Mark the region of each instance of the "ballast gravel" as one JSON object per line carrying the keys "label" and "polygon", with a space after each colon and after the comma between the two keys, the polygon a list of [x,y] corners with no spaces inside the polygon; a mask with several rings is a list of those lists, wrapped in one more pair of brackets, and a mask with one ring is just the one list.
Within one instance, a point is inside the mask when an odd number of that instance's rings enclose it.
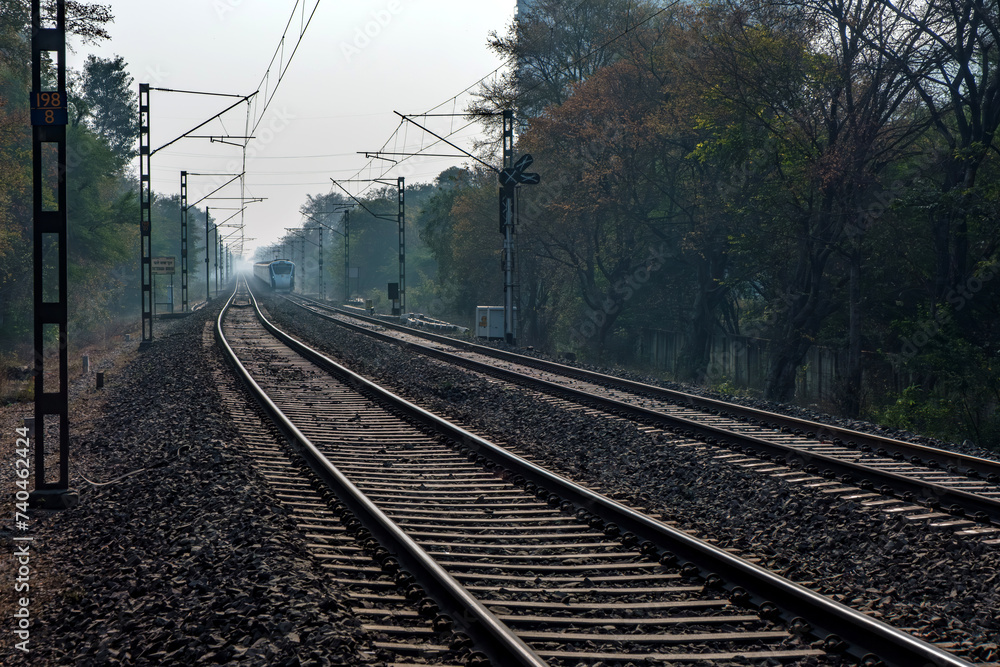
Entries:
{"label": "ballast gravel", "polygon": [[[949,442],[900,429],[852,418],[829,415],[814,405],[807,406],[769,401],[756,396],[740,394],[736,395],[717,392],[703,386],[682,383],[646,376],[631,370],[618,367],[610,369],[595,366],[563,358],[554,358],[529,348],[512,350],[519,354],[595,372],[611,375],[672,390],[737,404],[756,409],[778,413],[801,419],[871,434],[905,441],[996,461],[1000,461],[1000,443],[993,450],[978,446],[970,440],[959,442]],[[509,349],[503,341],[486,341],[476,340],[477,344],[504,350]],[[459,336],[445,331],[445,335]],[[410,322],[420,322],[411,318]]]}
{"label": "ballast gravel", "polygon": [[[80,491],[80,503],[72,509],[49,513],[31,511],[29,638],[20,651],[8,610],[0,638],[0,663],[7,665],[381,665],[345,601],[344,591],[330,582],[310,556],[293,522],[254,470],[214,386],[211,366],[222,362],[217,350],[202,349],[203,327],[220,303],[181,320],[156,326],[154,343],[146,351],[132,351],[131,362],[107,380],[104,414],[92,417],[73,416],[71,486]],[[5,590],[14,579],[11,530],[0,534],[6,553],[0,571]],[[0,603],[6,611],[12,601],[8,590]],[[81,473],[99,485],[84,482]]]}
{"label": "ballast gravel", "polygon": [[280,299],[263,298],[273,322],[341,363],[427,408],[464,423],[493,438],[518,447],[520,453],[575,480],[595,486],[607,495],[660,513],[683,529],[759,560],[762,565],[844,603],[976,662],[1000,661],[1000,548],[898,518],[761,473],[733,467],[666,434],[650,435],[621,420],[553,406],[524,391],[402,350],[305,315],[303,310]]}

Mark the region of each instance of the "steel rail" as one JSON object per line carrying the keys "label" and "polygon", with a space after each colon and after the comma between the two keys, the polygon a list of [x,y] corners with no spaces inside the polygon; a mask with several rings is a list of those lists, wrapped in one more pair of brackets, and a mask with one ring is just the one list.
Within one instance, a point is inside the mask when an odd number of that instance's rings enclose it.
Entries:
{"label": "steel rail", "polygon": [[[782,610],[785,620],[806,619],[818,636],[826,636],[832,643],[842,639],[851,647],[850,652],[859,656],[864,652],[879,657],[886,665],[909,667],[920,664],[929,667],[968,667],[971,663],[886,624],[654,519],[536,465],[419,407],[358,375],[281,331],[280,338],[309,359],[333,372],[353,377],[352,383],[394,404],[428,426],[443,432],[472,452],[483,455],[560,499],[568,501],[599,516],[622,532],[631,532],[639,541],[647,541],[671,553],[679,559],[691,561],[706,578],[714,574],[726,581],[726,587],[735,595],[745,591],[751,601],[759,604],[770,603]],[[280,330],[263,320],[272,334]]]}
{"label": "steel rail", "polygon": [[[226,357],[258,402],[284,434],[291,439],[312,470],[335,492],[340,501],[352,511],[381,545],[391,551],[402,567],[412,573],[445,614],[450,615],[455,625],[472,639],[477,649],[483,651],[494,665],[521,665],[531,667],[542,667],[548,663],[537,655],[501,621],[452,577],[421,547],[390,519],[348,479],[282,412],[260,387],[240,361],[224,336],[222,329],[223,319],[239,290],[239,285],[221,310],[215,326],[215,336]],[[248,287],[251,303],[263,325],[273,334],[280,333],[265,319]]]}
{"label": "steel rail", "polygon": [[[1000,524],[1000,501],[975,494],[815,452],[805,451],[792,445],[787,445],[616,400],[498,367],[490,366],[416,343],[391,338],[367,328],[338,320],[330,321],[356,332],[386,340],[402,347],[414,349],[422,354],[528,386],[541,388],[544,392],[596,407],[606,411],[663,426],[673,431],[687,432],[694,438],[732,448],[736,445],[793,467],[815,466],[827,472],[827,477],[839,477],[844,484],[871,486],[887,496],[892,491],[898,492],[907,501],[919,499],[931,506],[961,507],[980,523]],[[493,349],[459,341],[462,347],[474,348],[475,352]],[[530,360],[522,355],[508,355]],[[561,369],[570,367],[554,364]],[[508,352],[501,358],[507,359]],[[402,327],[408,333],[413,331]]]}
{"label": "steel rail", "polygon": [[961,467],[988,475],[997,475],[995,481],[1000,483],[1000,462],[932,447],[799,418],[635,381],[494,348],[370,317],[351,311],[329,306],[310,299],[304,299],[317,305],[348,316],[444,344],[496,358],[579,379],[663,399],[681,402],[691,407],[715,409],[733,416],[765,421],[773,428],[798,429],[819,437],[837,438],[843,441],[885,449],[889,455],[898,452],[908,456],[917,452],[925,461],[932,461],[943,467]]}

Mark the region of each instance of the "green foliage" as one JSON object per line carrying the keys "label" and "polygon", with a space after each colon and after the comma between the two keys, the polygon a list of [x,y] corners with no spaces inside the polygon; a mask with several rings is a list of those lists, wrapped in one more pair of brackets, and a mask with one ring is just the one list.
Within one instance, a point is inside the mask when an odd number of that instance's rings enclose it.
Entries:
{"label": "green foliage", "polygon": [[755,392],[745,387],[738,386],[731,380],[727,378],[721,378],[708,386],[711,390],[725,396],[743,398],[755,396]]}
{"label": "green foliage", "polygon": [[891,427],[935,437],[953,439],[962,432],[956,428],[955,419],[961,417],[961,408],[948,399],[930,394],[919,387],[911,385],[891,403],[875,412],[877,422]]}
{"label": "green foliage", "polygon": [[481,85],[469,110],[472,115],[479,116],[493,137],[490,148],[499,149],[501,128],[499,111],[513,108],[520,120],[544,114],[547,109],[562,104],[573,94],[575,84],[587,79],[622,56],[628,43],[615,38],[634,26],[636,16],[650,16],[654,10],[653,2],[631,0],[535,0],[524,5],[503,35],[491,32],[488,46],[502,61],[511,61],[516,64],[498,79]]}
{"label": "green foliage", "polygon": [[416,219],[416,225],[421,239],[427,246],[437,266],[437,274],[440,281],[448,282],[455,279],[455,260],[452,249],[455,219],[452,215],[452,209],[458,197],[472,186],[472,174],[465,169],[451,168],[444,171],[436,178],[434,191]]}
{"label": "green foliage", "polygon": [[[70,104],[75,110],[90,109],[88,119],[77,116],[67,130],[68,299],[70,306],[70,336],[76,345],[90,336],[102,336],[114,320],[136,314],[138,290],[136,205],[132,186],[124,170],[130,157],[125,116],[131,116],[131,85],[120,57],[109,62],[90,58],[83,78],[70,72]],[[30,67],[28,29],[30,3],[16,0],[0,7],[0,350],[26,362],[31,359],[32,298],[32,208],[31,136],[27,107]],[[112,18],[107,6],[68,2],[69,33],[82,37],[85,42],[108,37],[103,28]],[[45,188],[43,198],[53,204],[55,193]],[[47,265],[54,260],[52,247],[45,258]],[[52,70],[45,70],[42,80],[50,81]]]}
{"label": "green foliage", "polygon": [[925,312],[923,317],[901,320],[893,325],[901,343],[898,354],[901,372],[918,381],[875,411],[876,417],[890,425],[949,440],[970,440],[985,448],[1000,448],[1000,366],[993,351],[997,342],[995,327],[997,286],[988,282],[958,309],[940,305],[932,315]]}
{"label": "green foliage", "polygon": [[138,139],[138,119],[135,112],[138,100],[131,77],[127,71],[127,65],[121,56],[105,60],[92,55],[86,60],[80,85],[81,95],[75,105],[78,112],[75,122],[84,124],[96,134],[101,137],[117,160],[124,166],[136,153],[135,144]]}
{"label": "green foliage", "polygon": [[73,333],[78,336],[84,332],[103,332],[114,320],[125,315],[132,300],[128,287],[137,280],[137,272],[127,271],[134,265],[138,250],[138,231],[135,222],[136,197],[132,190],[124,186],[120,170],[124,160],[107,143],[83,125],[67,128],[68,157],[67,164],[70,268],[69,299]]}
{"label": "green foliage", "polygon": [[[882,374],[878,386],[860,387],[860,371],[838,379],[839,390],[882,405],[887,419],[985,443],[996,441],[998,384],[993,362],[1000,345],[1000,294],[989,267],[1000,239],[1000,166],[995,148],[997,69],[980,65],[996,61],[996,16],[965,0],[928,9],[944,24],[972,11],[982,27],[970,28],[962,48],[943,47],[937,77],[914,76],[928,30],[909,4],[752,0],[738,3],[722,0],[681,8],[637,30],[603,67],[574,73],[582,80],[570,89],[545,89],[547,108],[522,107],[519,152],[533,153],[544,187],[522,192],[522,206],[538,210],[519,229],[520,260],[532,267],[521,288],[529,294],[523,319],[536,321],[551,349],[573,349],[594,359],[627,354],[636,328],[655,327],[683,333],[691,343],[680,359],[693,377],[706,367],[706,339],[722,330],[769,340],[767,393],[787,400],[810,345],[853,346],[852,359],[872,359],[867,350],[884,349],[895,360],[926,313],[953,308],[954,323],[931,336],[889,382]],[[643,227],[662,245],[667,261],[648,284],[619,303],[613,299],[622,248],[641,249]],[[532,67],[566,46],[553,39],[541,51],[532,39],[535,18],[560,7],[545,3],[493,46]],[[482,108],[516,98],[517,78],[484,91]],[[886,400],[884,386],[911,376],[920,390]],[[587,25],[566,14],[558,34],[584,31]],[[955,72],[969,72],[979,88],[963,95]],[[940,82],[956,82],[950,97],[933,88]],[[442,280],[442,292],[458,288]]]}

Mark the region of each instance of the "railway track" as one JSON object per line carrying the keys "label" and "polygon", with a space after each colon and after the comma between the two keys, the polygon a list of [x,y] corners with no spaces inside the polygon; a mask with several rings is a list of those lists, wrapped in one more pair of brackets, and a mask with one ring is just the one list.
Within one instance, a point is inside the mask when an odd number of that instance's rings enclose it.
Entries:
{"label": "railway track", "polygon": [[[465,656],[472,665],[488,656],[494,664],[577,664],[581,662],[646,660],[677,664],[701,661],[756,663],[812,659],[821,664],[849,664],[867,654],[878,653],[889,664],[966,665],[963,661],[641,514],[550,473],[391,395],[282,335],[249,307],[226,307],[219,319],[217,335],[250,385],[262,390],[259,399],[310,461],[312,470],[335,490],[339,525],[362,536],[363,551],[404,590],[391,594],[416,602],[414,609],[378,611],[371,616],[393,621],[377,630],[407,635],[409,622],[435,615],[430,632],[447,633],[449,649],[476,648]],[[872,654],[867,664],[879,664]]]}
{"label": "railway track", "polygon": [[[307,537],[309,550],[334,582],[346,587],[352,612],[363,621],[362,627],[374,640],[362,650],[374,657],[419,659],[421,664],[443,667],[462,667],[466,662],[457,660],[460,651],[441,641],[443,621],[431,607],[416,611],[404,595],[395,594],[398,588],[392,571],[384,571],[367,553],[365,540],[369,538],[354,525],[348,526],[342,509],[304,463],[289,456],[284,437],[248,400],[245,394],[228,388],[224,378],[218,376],[217,383],[231,421],[235,424],[248,447],[256,468],[289,512],[297,527]],[[210,329],[206,334],[206,344],[215,344],[213,333]],[[392,665],[405,663],[387,662]]]}
{"label": "railway track", "polygon": [[388,323],[296,296],[288,300],[314,314],[362,333],[408,347],[414,351],[568,400],[661,427],[676,434],[721,447],[718,458],[850,499],[875,510],[929,523],[931,527],[982,540],[989,545],[1000,545],[1000,462],[970,456],[796,418],[610,376]]}

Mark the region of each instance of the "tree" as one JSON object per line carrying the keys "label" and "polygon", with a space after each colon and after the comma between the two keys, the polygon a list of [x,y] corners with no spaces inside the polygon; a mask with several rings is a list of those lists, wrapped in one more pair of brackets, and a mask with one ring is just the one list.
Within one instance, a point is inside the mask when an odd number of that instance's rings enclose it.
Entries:
{"label": "tree", "polygon": [[[111,6],[93,3],[80,2],[76,0],[66,0],[66,11],[67,31],[71,34],[81,37],[84,43],[96,43],[102,40],[110,40],[111,36],[104,27],[115,20],[111,10]],[[56,3],[52,0],[43,3],[44,13],[55,16]]]}
{"label": "tree", "polygon": [[[0,321],[0,336],[7,344],[26,343],[30,329],[32,196],[31,191],[31,136],[28,115],[28,102],[30,82],[30,37],[31,3],[26,0],[11,0],[0,5]],[[108,37],[104,27],[112,18],[108,6],[76,2],[67,2],[67,31],[86,42]],[[55,2],[45,2],[43,6],[43,16],[50,17],[54,15]]]}
{"label": "tree", "polygon": [[452,167],[440,173],[435,180],[435,190],[416,219],[416,224],[420,237],[428,247],[437,267],[437,277],[440,282],[447,283],[457,278],[453,251],[455,219],[452,215],[452,210],[458,197],[472,186],[473,174],[466,169],[459,167]]}
{"label": "tree", "polygon": [[574,85],[585,80],[620,57],[624,42],[617,39],[625,34],[629,26],[636,23],[636,17],[650,14],[648,3],[625,0],[538,0],[529,4],[510,24],[505,35],[490,33],[489,48],[510,64],[510,68],[495,81],[482,84],[476,94],[477,99],[467,109],[470,115],[479,118],[491,132],[493,140],[484,145],[497,149],[500,139],[500,111],[513,110],[520,121],[540,115],[546,107],[560,105],[570,96]]}
{"label": "tree", "polygon": [[[676,371],[683,380],[710,381],[709,357],[712,339],[718,332],[739,333],[739,323],[735,313],[733,295],[740,285],[730,274],[731,256],[730,239],[737,233],[738,213],[747,191],[751,161],[757,149],[755,137],[719,104],[712,91],[718,84],[706,70],[709,53],[705,46],[705,22],[698,12],[687,9],[674,11],[669,20],[636,34],[629,57],[636,66],[645,67],[659,84],[660,96],[650,118],[659,142],[660,159],[653,177],[661,194],[659,214],[665,222],[655,230],[670,258],[670,268],[663,274],[670,287],[660,296],[662,319],[648,323],[684,332],[684,345]],[[727,128],[728,136],[720,136],[720,128]]]}
{"label": "tree", "polygon": [[450,296],[454,309],[458,314],[473,317],[476,305],[499,303],[500,297],[503,293],[500,258],[501,237],[497,232],[496,179],[494,174],[482,171],[474,175],[476,187],[461,188],[457,193],[451,211],[453,229],[450,256],[451,271],[454,281]]}
{"label": "tree", "polygon": [[[803,1],[796,7],[767,1],[727,3],[713,9],[716,26],[710,38],[716,86],[721,101],[742,117],[742,124],[768,136],[771,185],[759,202],[767,208],[754,211],[757,223],[742,257],[747,267],[755,267],[747,278],[771,304],[772,318],[765,332],[772,342],[765,396],[775,400],[788,400],[793,396],[795,372],[806,352],[817,339],[826,318],[839,307],[838,292],[847,287],[853,305],[850,340],[854,350],[851,392],[856,395],[860,376],[860,329],[859,293],[863,235],[871,219],[862,221],[864,206],[877,188],[879,172],[919,136],[924,126],[913,114],[914,86],[880,46],[899,33],[900,24],[878,6],[854,0]],[[776,249],[772,264],[760,262],[760,241]],[[847,272],[836,265],[846,258]]]}
{"label": "tree", "polygon": [[[977,204],[977,176],[988,155],[996,149],[996,134],[1000,121],[1000,13],[995,5],[977,0],[940,0],[894,3],[881,0],[880,5],[910,29],[902,34],[921,46],[916,58],[899,61],[919,93],[936,131],[945,143],[947,150],[940,152],[940,203],[934,208],[930,223],[934,242],[935,264],[929,287],[931,297],[939,303],[947,301],[949,293],[969,277],[969,214]],[[892,56],[899,43],[899,39],[884,46],[887,57]]]}
{"label": "tree", "polygon": [[31,324],[30,310],[21,306],[31,298],[31,283],[24,277],[31,274],[30,227],[32,202],[31,195],[30,146],[23,140],[28,124],[26,105],[13,110],[7,101],[0,101],[0,339],[12,340],[25,336]]}
{"label": "tree", "polygon": [[598,72],[586,82],[578,85],[570,99],[533,120],[530,129],[522,138],[521,148],[537,157],[536,166],[546,182],[535,191],[523,193],[522,224],[536,244],[536,252],[571,271],[583,309],[578,325],[571,329],[579,347],[588,346],[599,352],[637,287],[629,283],[633,272],[661,268],[656,253],[662,192],[655,176],[659,167],[661,145],[648,118],[660,99],[658,82],[630,62],[623,60]]}
{"label": "tree", "polygon": [[86,60],[80,84],[80,96],[76,103],[77,113],[75,123],[82,123],[101,137],[125,165],[137,154],[135,146],[139,133],[138,120],[135,110],[137,106],[137,95],[133,89],[133,78],[128,74],[124,60],[120,55],[110,59],[103,59],[90,55]]}
{"label": "tree", "polygon": [[[82,2],[75,0],[66,0],[66,29],[69,34],[80,37],[84,43],[96,43],[111,37],[104,26],[114,21],[110,5]],[[31,23],[31,0],[9,0],[0,9],[0,24],[15,26],[20,30],[25,30]],[[57,4],[55,0],[44,0],[41,4],[41,12],[43,20],[55,21]]]}

